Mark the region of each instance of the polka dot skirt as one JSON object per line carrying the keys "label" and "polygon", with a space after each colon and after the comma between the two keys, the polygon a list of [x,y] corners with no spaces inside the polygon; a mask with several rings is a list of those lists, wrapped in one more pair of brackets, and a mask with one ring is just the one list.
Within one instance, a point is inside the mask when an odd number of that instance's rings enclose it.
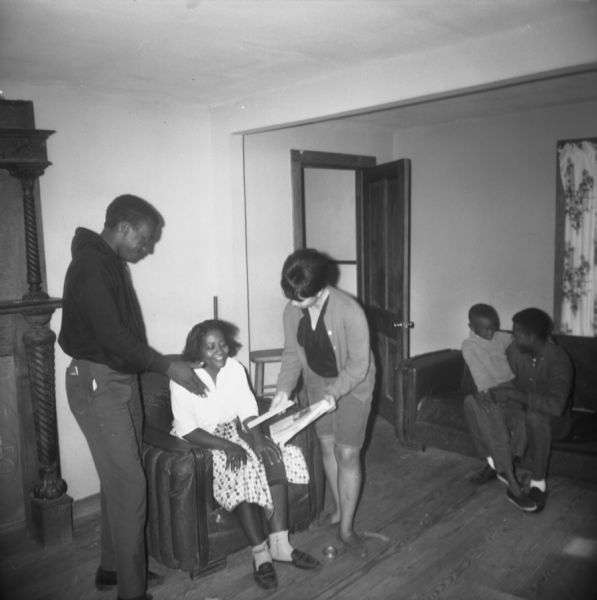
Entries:
{"label": "polka dot skirt", "polygon": [[[264,507],[268,512],[274,509],[270,490],[262,460],[258,457],[250,447],[238,434],[235,421],[218,425],[213,434],[229,440],[241,446],[246,450],[248,458],[246,464],[235,471],[226,468],[226,455],[224,451],[218,450],[213,451],[214,496],[217,502],[227,510],[231,511],[242,502],[254,503]],[[298,447],[290,445],[281,446],[287,480],[292,483],[299,484],[305,484],[309,482],[309,473],[302,452]]]}

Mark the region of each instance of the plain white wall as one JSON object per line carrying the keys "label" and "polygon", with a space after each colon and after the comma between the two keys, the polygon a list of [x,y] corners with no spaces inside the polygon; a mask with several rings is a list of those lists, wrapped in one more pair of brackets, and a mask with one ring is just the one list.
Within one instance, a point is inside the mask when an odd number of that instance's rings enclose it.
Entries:
{"label": "plain white wall", "polygon": [[411,333],[411,354],[459,346],[468,333],[467,309],[475,302],[486,302],[494,305],[500,315],[503,327],[510,328],[512,314],[524,308],[535,305],[553,315],[555,255],[556,140],[597,136],[597,102],[480,119],[474,119],[396,132],[394,138],[394,154],[396,158],[409,157],[412,161],[411,319],[416,323]]}
{"label": "plain white wall", "polygon": [[[212,291],[215,287],[214,264],[210,257],[213,215],[211,185],[211,158],[208,114],[205,109],[150,103],[141,104],[119,97],[88,95],[84,91],[57,87],[3,86],[6,98],[33,100],[37,128],[57,130],[48,140],[48,157],[52,164],[40,180],[42,215],[47,271],[47,288],[50,296],[61,297],[64,275],[70,260],[70,245],[76,226],[84,226],[98,232],[102,229],[107,204],[120,193],[135,193],[153,203],[163,215],[167,224],[153,254],[131,268],[144,315],[150,343],[163,353],[180,352],[189,329],[195,322],[212,314]],[[76,499],[97,493],[99,485],[87,445],[67,405],[63,374],[69,359],[56,344],[56,397],[62,473],[69,487],[68,493]],[[51,329],[58,335],[61,319],[60,309],[52,318]]]}

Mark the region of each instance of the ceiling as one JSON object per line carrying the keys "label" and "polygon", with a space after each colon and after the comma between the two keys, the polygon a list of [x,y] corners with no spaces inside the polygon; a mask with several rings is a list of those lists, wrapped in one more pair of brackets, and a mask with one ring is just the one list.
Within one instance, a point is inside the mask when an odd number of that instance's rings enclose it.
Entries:
{"label": "ceiling", "polygon": [[[93,92],[106,92],[212,106],[322,78],[336,72],[424,50],[461,44],[472,39],[527,27],[574,12],[588,9],[586,0],[399,0],[0,0],[0,71],[4,95],[10,99],[10,84],[57,85]],[[576,76],[573,83],[557,79],[528,86],[514,86],[488,94],[476,94],[389,111],[358,119],[372,119],[380,126],[405,127],[430,118],[442,120],[454,115],[505,109],[510,106],[594,99],[597,95],[595,73]]]}

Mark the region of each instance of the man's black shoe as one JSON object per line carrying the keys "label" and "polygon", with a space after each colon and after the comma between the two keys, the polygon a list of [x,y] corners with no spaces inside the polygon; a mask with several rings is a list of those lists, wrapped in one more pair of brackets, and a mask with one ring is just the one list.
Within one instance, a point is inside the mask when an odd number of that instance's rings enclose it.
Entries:
{"label": "man's black shoe", "polygon": [[[105,570],[100,565],[96,571],[95,580],[95,586],[100,591],[107,591],[113,589],[117,584],[117,571]],[[148,587],[153,587],[161,585],[164,581],[164,577],[151,571],[148,571],[147,578],[147,583]]]}
{"label": "man's black shoe", "polygon": [[100,565],[96,571],[95,580],[95,587],[100,591],[106,591],[111,589],[117,585],[117,575],[116,571],[104,570]]}
{"label": "man's black shoe", "polygon": [[469,479],[470,482],[475,485],[482,485],[491,481],[497,477],[496,471],[487,464],[486,464],[484,468]]}
{"label": "man's black shoe", "polygon": [[546,499],[547,493],[543,491],[538,488],[534,486],[530,488],[528,496],[535,503],[537,507],[534,512],[541,512],[544,508],[546,503]]}

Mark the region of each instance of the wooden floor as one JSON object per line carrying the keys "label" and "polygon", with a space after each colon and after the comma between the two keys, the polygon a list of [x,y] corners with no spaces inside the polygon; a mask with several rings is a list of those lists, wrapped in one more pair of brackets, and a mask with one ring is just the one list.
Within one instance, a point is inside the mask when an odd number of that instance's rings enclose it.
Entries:
{"label": "wooden floor", "polygon": [[[383,420],[376,422],[366,457],[366,483],[356,526],[368,536],[369,556],[364,559],[346,553],[326,561],[321,552],[326,545],[335,543],[334,532],[303,532],[292,537],[295,545],[321,558],[323,565],[317,572],[303,572],[286,565],[278,567],[279,587],[274,593],[260,590],[252,580],[249,548],[230,556],[226,568],[204,578],[192,580],[185,573],[169,570],[150,560],[150,568],[165,574],[165,584],[151,591],[155,600],[197,599],[250,600],[265,598],[291,600],[365,599],[504,600],[522,599],[553,600],[594,600],[597,596],[597,486],[557,477],[551,481],[551,492],[545,512],[535,515],[522,514],[506,500],[503,486],[497,481],[476,489],[466,479],[480,466],[476,460],[433,449],[423,452],[401,448],[393,435],[392,428]],[[92,581],[99,557],[97,514],[76,521],[73,544],[63,549],[40,549],[23,534],[4,535],[1,539],[0,595],[3,600],[112,600],[117,593],[95,591]]]}

